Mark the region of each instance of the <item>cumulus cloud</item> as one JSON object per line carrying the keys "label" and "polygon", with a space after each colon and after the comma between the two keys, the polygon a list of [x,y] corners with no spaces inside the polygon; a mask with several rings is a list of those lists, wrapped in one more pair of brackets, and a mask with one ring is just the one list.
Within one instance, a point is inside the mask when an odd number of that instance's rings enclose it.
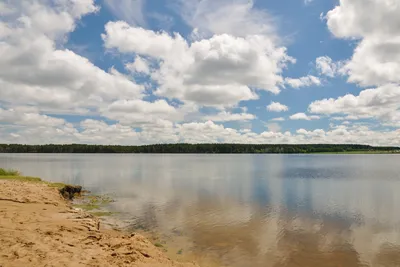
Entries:
{"label": "cumulus cloud", "polygon": [[[344,38],[362,38],[366,36],[376,35],[385,35],[390,36],[399,32],[398,26],[400,22],[399,13],[400,7],[397,1],[385,0],[371,0],[366,2],[362,0],[340,0],[340,3],[332,10],[327,13],[328,27],[337,37]],[[370,16],[370,12],[374,12],[375,16]]]}
{"label": "cumulus cloud", "polygon": [[151,123],[158,120],[177,120],[182,119],[181,114],[178,109],[170,105],[164,100],[157,100],[153,102],[144,101],[139,99],[134,100],[118,100],[110,104],[107,108],[103,110],[102,115],[110,119],[118,121],[123,124],[139,126],[144,123]]}
{"label": "cumulus cloud", "polygon": [[78,113],[86,112],[118,97],[135,98],[141,96],[143,90],[143,86],[138,85],[114,69],[106,72],[92,64],[88,59],[82,57],[67,49],[57,49],[57,42],[62,39],[76,27],[76,20],[87,14],[99,10],[91,0],[75,1],[60,0],[51,5],[47,5],[42,1],[11,1],[6,4],[14,12],[1,18],[2,26],[10,30],[1,36],[0,49],[1,58],[0,63],[0,99],[5,102],[21,105],[34,105],[39,107],[43,110],[60,111],[60,110]]}
{"label": "cumulus cloud", "polygon": [[279,112],[288,111],[289,109],[289,107],[278,102],[271,102],[271,104],[267,106],[267,110],[270,111],[275,112]]}
{"label": "cumulus cloud", "polygon": [[400,15],[400,6],[397,1],[381,0],[372,0],[368,1],[360,0],[340,0],[340,4],[326,14],[327,24],[329,29],[336,37],[348,39],[360,40],[356,48],[352,57],[344,67],[344,71],[349,75],[349,81],[357,83],[363,86],[379,86],[388,83],[400,83],[400,77],[398,74],[400,71]]}
{"label": "cumulus cloud", "polygon": [[[243,0],[199,1],[195,0],[175,1],[177,9],[193,32],[189,41],[179,34],[145,29],[146,19],[143,14],[144,1],[103,1],[114,15],[126,21],[107,22],[103,36],[105,48],[122,55],[125,75],[114,68],[104,70],[96,66],[86,58],[66,49],[69,35],[74,31],[82,17],[99,11],[93,0],[67,0],[0,1],[0,137],[0,143],[69,143],[136,144],[188,142],[271,143],[359,143],[377,145],[400,145],[400,130],[379,131],[349,122],[360,119],[379,119],[383,126],[400,127],[399,102],[399,29],[398,6],[389,1],[341,0],[338,6],[326,14],[326,21],[334,36],[357,41],[353,57],[347,61],[335,62],[326,56],[316,59],[316,69],[324,76],[348,75],[351,82],[377,86],[354,94],[316,101],[310,104],[309,111],[314,114],[333,115],[331,129],[301,129],[283,132],[278,122],[285,121],[283,117],[275,118],[266,123],[267,130],[261,133],[250,130],[250,124],[258,122],[255,115],[248,113],[247,108],[235,113],[241,101],[257,100],[262,90],[277,94],[286,85],[296,88],[321,84],[320,78],[310,75],[298,78],[283,78],[283,70],[296,60],[290,57],[276,34],[273,17],[265,11],[256,9],[253,1]],[[66,115],[90,115],[92,119],[87,119],[73,124],[57,114]],[[320,116],[298,113],[290,116],[290,120],[317,120]],[[289,111],[288,106],[272,101],[267,110],[277,112]],[[225,127],[223,122],[237,121],[247,126],[242,130]],[[201,112],[203,107],[211,107],[216,113],[206,115]],[[146,86],[137,84],[135,79],[145,81]]]}
{"label": "cumulus cloud", "polygon": [[298,113],[291,115],[289,118],[292,120],[315,120],[320,119],[320,117],[315,115],[308,115],[304,113]]}
{"label": "cumulus cloud", "polygon": [[[309,107],[309,111],[313,113],[326,114],[345,114],[351,116],[354,118],[374,118],[382,120],[386,122],[395,122],[400,120],[400,113],[399,109],[400,97],[400,86],[391,84],[372,89],[362,90],[358,96],[350,94],[335,99],[333,98],[320,100],[312,102]],[[350,119],[352,117],[346,117],[346,119]]]}
{"label": "cumulus cloud", "polygon": [[400,120],[399,104],[399,85],[400,79],[398,74],[400,70],[400,19],[398,15],[400,11],[400,5],[395,1],[387,1],[373,0],[369,1],[355,0],[340,0],[338,5],[327,13],[325,17],[329,29],[335,37],[356,41],[356,47],[352,56],[348,61],[334,62],[328,57],[321,57],[316,60],[316,66],[320,73],[332,77],[338,74],[347,75],[349,82],[356,83],[364,87],[371,86],[376,87],[363,90],[358,95],[350,94],[336,98],[324,99],[312,102],[309,106],[309,111],[313,113],[330,115],[341,114],[341,117],[334,116],[333,120],[344,120],[375,119],[379,121],[384,125],[397,127]]}
{"label": "cumulus cloud", "polygon": [[318,129],[311,131],[306,130],[302,128],[300,129],[299,129],[295,132],[298,134],[311,137],[324,137],[326,133],[323,129]]}
{"label": "cumulus cloud", "polygon": [[[242,101],[258,99],[258,96],[247,86],[236,84],[228,84],[226,85],[193,85],[186,87],[175,88],[169,87],[160,87],[156,94],[161,96],[165,96],[171,98],[176,98],[184,101],[188,101],[194,103],[205,106],[233,106]],[[181,91],[176,92],[175,89],[181,89]]]}
{"label": "cumulus cloud", "polygon": [[23,107],[15,107],[10,109],[4,109],[0,108],[0,122],[5,123],[22,126],[50,126],[50,127],[66,125],[66,121],[63,119],[56,118],[45,115],[39,114],[37,108]]}
{"label": "cumulus cloud", "polygon": [[[3,15],[1,21],[5,27],[12,29],[13,36],[7,36],[11,38],[22,31],[24,31],[26,35],[29,31],[30,35],[25,36],[28,38],[34,34],[40,33],[52,38],[61,37],[66,33],[71,32],[76,26],[76,21],[80,19],[84,15],[95,12],[99,9],[94,3],[93,0],[86,0],[73,2],[66,0],[61,0],[51,5],[45,1],[40,0],[24,1],[11,1],[3,2],[1,7]],[[19,40],[13,39],[15,41]]]}
{"label": "cumulus cloud", "polygon": [[257,95],[252,88],[269,91],[273,93],[279,93],[279,86],[283,81],[281,74],[282,70],[288,62],[295,61],[287,55],[285,47],[278,47],[271,38],[260,35],[249,35],[245,37],[237,37],[227,34],[215,35],[210,38],[194,42],[190,44],[178,34],[170,35],[164,32],[158,32],[130,26],[124,22],[119,21],[107,23],[103,37],[106,47],[110,49],[116,49],[122,53],[129,53],[147,56],[159,61],[159,68],[152,73],[151,78],[160,86],[155,93],[160,96],[194,102],[203,105],[215,106],[219,105],[226,106],[234,105],[241,101],[255,99]]}
{"label": "cumulus cloud", "polygon": [[269,131],[272,132],[276,133],[281,131],[281,126],[277,123],[266,123],[266,126]]}
{"label": "cumulus cloud", "polygon": [[119,112],[140,113],[145,113],[152,114],[154,113],[159,115],[167,113],[174,112],[175,108],[171,106],[164,100],[158,100],[153,103],[140,100],[119,100],[112,103],[108,108],[109,111]]}
{"label": "cumulus cloud", "polygon": [[166,121],[159,121],[143,127],[141,131],[137,131],[131,127],[118,124],[108,124],[99,120],[88,119],[81,122],[79,128],[74,128],[72,124],[66,124],[57,126],[47,124],[42,126],[34,125],[13,128],[11,134],[8,129],[0,127],[0,143],[34,143],[39,144],[50,143],[86,143],[109,144],[136,144],[180,142],[195,143],[213,143],[217,142],[236,143],[287,143],[291,144],[318,143],[355,143],[377,145],[400,145],[400,131],[376,131],[365,126],[349,125],[340,125],[333,127],[329,130],[317,129],[313,130],[299,129],[293,133],[287,132],[279,132],[272,124],[270,129],[261,133],[255,133],[249,130],[240,131],[232,128],[228,128],[210,121],[204,122],[193,122],[176,124]]}
{"label": "cumulus cloud", "polygon": [[343,71],[349,75],[349,82],[359,83],[362,86],[370,86],[374,85],[378,86],[390,83],[400,83],[400,78],[398,74],[400,71],[400,30],[398,36],[388,37],[390,38],[383,37],[365,38],[357,47],[350,61],[344,66]]}
{"label": "cumulus cloud", "polygon": [[252,114],[246,113],[232,113],[224,111],[219,113],[218,114],[205,116],[203,119],[207,121],[221,122],[234,121],[247,121],[256,119],[256,116]]}
{"label": "cumulus cloud", "polygon": [[222,0],[218,1],[210,0],[205,0],[201,1],[195,0],[176,0],[178,13],[194,31],[194,36],[202,38],[216,34],[228,34],[243,37],[250,35],[267,35],[272,38],[277,39],[275,32],[274,18],[266,11],[254,8],[254,0]]}
{"label": "cumulus cloud", "polygon": [[108,22],[105,26],[105,32],[102,36],[106,47],[118,49],[119,52],[124,53],[136,53],[141,55],[150,56],[157,59],[167,59],[173,52],[174,56],[184,55],[189,48],[186,40],[179,34],[172,36],[165,32],[156,32],[139,27],[131,26],[127,23],[123,21],[117,21],[115,22]]}
{"label": "cumulus cloud", "polygon": [[279,117],[271,119],[271,121],[285,121],[285,118],[283,117]]}
{"label": "cumulus cloud", "polygon": [[330,57],[326,56],[321,56],[323,57],[318,57],[316,60],[316,67],[319,73],[323,75],[325,75],[332,78],[336,76],[337,74],[341,74],[344,70],[341,70],[343,63],[341,62],[334,62]]}
{"label": "cumulus cloud", "polygon": [[138,55],[132,63],[130,63],[126,64],[125,67],[127,70],[133,73],[137,73],[150,74],[150,64],[146,59],[139,56]]}
{"label": "cumulus cloud", "polygon": [[321,82],[319,78],[312,75],[308,75],[308,76],[297,78],[285,78],[285,83],[293,88],[308,87],[313,85],[320,86],[321,84]]}

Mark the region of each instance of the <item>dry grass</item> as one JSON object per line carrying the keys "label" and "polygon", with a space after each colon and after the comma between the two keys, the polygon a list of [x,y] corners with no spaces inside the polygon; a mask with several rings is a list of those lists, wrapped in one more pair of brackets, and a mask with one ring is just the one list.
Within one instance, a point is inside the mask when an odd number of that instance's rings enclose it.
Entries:
{"label": "dry grass", "polygon": [[16,171],[17,170],[7,169],[9,170],[1,168],[0,169],[0,176],[20,176],[20,172]]}
{"label": "dry grass", "polygon": [[16,170],[9,170],[1,168],[0,169],[0,180],[11,180],[25,182],[31,182],[42,183],[54,188],[60,189],[66,186],[66,184],[62,183],[55,183],[44,181],[40,178],[36,177],[24,176],[22,176],[20,172]]}

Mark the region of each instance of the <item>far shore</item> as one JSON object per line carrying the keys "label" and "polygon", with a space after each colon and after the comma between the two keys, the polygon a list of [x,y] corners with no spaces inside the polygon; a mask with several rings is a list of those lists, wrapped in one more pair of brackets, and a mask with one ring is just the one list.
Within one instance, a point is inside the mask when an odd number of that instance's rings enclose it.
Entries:
{"label": "far shore", "polygon": [[400,154],[400,151],[347,151],[343,152],[326,152],[310,153],[307,154],[362,154],[360,155],[367,154]]}
{"label": "far shore", "polygon": [[355,144],[249,144],[227,143],[212,143],[206,144],[202,143],[194,144],[176,143],[178,144],[164,144],[142,145],[135,146],[131,145],[127,145],[123,146],[119,145],[65,144],[30,145],[22,144],[0,144],[0,153],[58,153],[105,154],[199,154],[312,154],[316,153],[337,154],[400,154],[400,147],[392,146],[375,146]]}
{"label": "far shore", "polygon": [[71,205],[70,196],[81,187],[69,187],[63,184],[46,182],[38,178],[22,176],[17,172],[0,169],[0,265],[9,267],[26,266],[36,267],[43,266],[126,266],[151,267],[199,267],[196,263],[186,263],[174,261],[166,256],[163,251],[154,245],[147,238],[135,233],[124,233],[119,231],[105,229],[97,217],[81,209],[75,208]]}

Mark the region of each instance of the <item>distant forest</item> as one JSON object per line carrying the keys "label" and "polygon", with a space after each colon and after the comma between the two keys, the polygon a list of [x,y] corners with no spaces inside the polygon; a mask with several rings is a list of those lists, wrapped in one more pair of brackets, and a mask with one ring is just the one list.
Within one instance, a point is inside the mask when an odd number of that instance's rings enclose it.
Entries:
{"label": "distant forest", "polygon": [[400,147],[376,147],[364,145],[340,144],[306,144],[302,145],[266,144],[161,144],[137,146],[101,145],[70,144],[60,145],[56,144],[40,145],[3,144],[0,144],[0,153],[211,153],[229,154],[244,153],[324,153],[339,153],[364,152],[368,153],[381,152],[400,152]]}

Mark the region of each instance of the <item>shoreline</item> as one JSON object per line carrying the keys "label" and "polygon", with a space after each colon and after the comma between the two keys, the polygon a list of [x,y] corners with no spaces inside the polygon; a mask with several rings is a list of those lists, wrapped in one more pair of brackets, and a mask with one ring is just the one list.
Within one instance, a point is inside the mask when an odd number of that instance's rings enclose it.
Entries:
{"label": "shoreline", "polygon": [[261,153],[256,152],[252,153],[156,153],[158,152],[150,153],[106,153],[89,153],[85,152],[61,153],[55,153],[51,152],[47,153],[39,152],[0,152],[0,155],[4,154],[21,155],[33,155],[37,154],[44,155],[49,155],[53,154],[62,155],[118,155],[209,155],[268,155],[337,155],[335,154],[344,155],[400,155],[400,151],[344,151],[342,152],[322,152],[288,153]]}
{"label": "shoreline", "polygon": [[260,144],[220,143],[174,143],[172,144],[132,145],[114,145],[74,144],[55,144],[37,145],[15,144],[0,144],[0,153],[72,153],[83,154],[87,153],[92,154],[114,154],[118,153],[123,154],[216,154],[298,154],[321,153],[389,153],[400,154],[400,147],[396,146],[377,146],[354,144]]}
{"label": "shoreline", "polygon": [[142,235],[134,233],[126,233],[116,230],[105,229],[100,222],[99,218],[81,209],[74,208],[70,200],[64,198],[59,192],[61,184],[52,184],[36,178],[17,176],[0,176],[0,241],[2,245],[0,249],[0,267],[24,266],[129,266],[150,267],[167,266],[188,267],[199,267],[195,262],[186,263],[174,261]]}

